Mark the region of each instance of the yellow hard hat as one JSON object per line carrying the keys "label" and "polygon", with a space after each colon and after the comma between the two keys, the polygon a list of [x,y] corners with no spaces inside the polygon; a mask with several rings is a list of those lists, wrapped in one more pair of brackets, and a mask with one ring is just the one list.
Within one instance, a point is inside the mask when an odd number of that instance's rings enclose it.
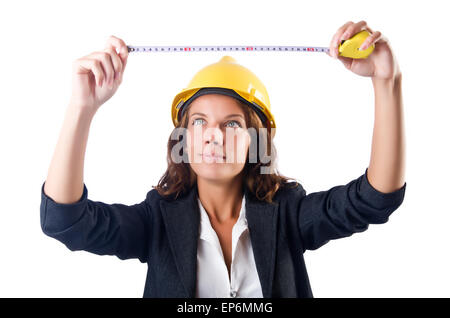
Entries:
{"label": "yellow hard hat", "polygon": [[188,105],[197,97],[206,94],[216,93],[231,96],[240,100],[252,108],[260,118],[265,127],[269,127],[276,128],[275,121],[270,110],[270,103],[268,94],[264,85],[252,71],[237,63],[235,59],[230,56],[223,56],[220,61],[206,66],[196,73],[186,88],[176,95],[173,101],[171,111],[173,123],[175,127],[181,119]]}

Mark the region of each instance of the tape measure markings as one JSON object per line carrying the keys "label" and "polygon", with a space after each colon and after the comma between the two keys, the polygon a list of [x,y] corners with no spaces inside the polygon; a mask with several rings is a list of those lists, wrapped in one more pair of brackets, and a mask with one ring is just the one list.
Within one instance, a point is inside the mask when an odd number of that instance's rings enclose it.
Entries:
{"label": "tape measure markings", "polygon": [[329,47],[320,47],[298,46],[187,46],[189,47],[183,46],[127,46],[129,52],[196,52],[219,51],[290,51],[313,52],[329,52]]}
{"label": "tape measure markings", "polygon": [[[195,52],[224,51],[247,52],[251,51],[282,52],[292,51],[299,52],[324,52],[329,54],[330,50],[328,47],[304,46],[127,46],[129,52]],[[367,30],[362,30],[354,35],[349,39],[341,41],[338,48],[340,56],[358,59],[366,58],[371,54],[375,47],[374,43],[364,50],[360,50],[360,48],[370,34]]]}

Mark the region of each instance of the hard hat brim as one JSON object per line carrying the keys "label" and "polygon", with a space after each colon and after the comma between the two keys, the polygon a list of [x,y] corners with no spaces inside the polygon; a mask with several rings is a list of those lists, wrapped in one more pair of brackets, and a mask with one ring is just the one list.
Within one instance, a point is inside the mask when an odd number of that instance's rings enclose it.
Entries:
{"label": "hard hat brim", "polygon": [[264,126],[267,126],[268,119],[262,111],[260,106],[255,103],[251,103],[242,97],[237,93],[234,90],[220,87],[206,87],[200,89],[191,97],[184,103],[182,105],[178,111],[178,121],[180,121],[188,107],[196,98],[204,95],[211,94],[219,94],[232,97],[242,102],[247,105],[254,110],[260,119]]}

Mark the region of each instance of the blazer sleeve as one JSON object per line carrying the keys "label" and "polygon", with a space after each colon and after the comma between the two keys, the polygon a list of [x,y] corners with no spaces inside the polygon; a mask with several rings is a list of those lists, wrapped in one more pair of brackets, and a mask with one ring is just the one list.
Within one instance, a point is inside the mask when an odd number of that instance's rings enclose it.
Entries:
{"label": "blazer sleeve", "polygon": [[88,199],[88,189],[83,183],[83,194],[77,202],[68,204],[57,203],[44,192],[45,180],[41,188],[40,220],[42,230],[46,235],[56,239],[66,245],[71,251],[82,250],[100,255],[114,255],[121,259],[137,258],[143,263],[147,261],[148,245],[149,207],[145,200],[140,203],[132,205],[126,205],[117,203],[109,204]]}
{"label": "blazer sleeve", "polygon": [[387,222],[390,215],[393,212],[400,206],[404,198],[406,186],[406,182],[401,188],[389,193],[380,192],[371,185],[368,180],[367,175],[368,168],[366,168],[365,173],[357,178],[344,185],[335,186],[326,191],[321,191],[308,194],[303,190],[303,197],[300,202],[299,207],[298,222],[304,250],[315,250],[328,242],[329,240],[347,237],[357,232],[361,232],[366,230],[370,224],[379,224]]}

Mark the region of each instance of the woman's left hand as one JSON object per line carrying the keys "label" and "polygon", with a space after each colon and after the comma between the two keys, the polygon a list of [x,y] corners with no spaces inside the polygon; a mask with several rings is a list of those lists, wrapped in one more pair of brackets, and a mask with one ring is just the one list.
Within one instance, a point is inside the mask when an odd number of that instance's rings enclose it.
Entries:
{"label": "woman's left hand", "polygon": [[[388,39],[379,31],[373,32],[367,25],[366,21],[361,21],[357,23],[350,21],[339,28],[332,38],[329,49],[329,56],[339,59],[344,65],[348,69],[352,72],[361,76],[372,77],[372,79],[393,79],[400,74],[399,67],[389,43]],[[344,57],[338,55],[338,47],[342,40],[346,40],[362,30],[367,30],[370,34],[363,43],[360,48],[365,49],[375,43],[375,47],[371,54],[366,59],[355,59]]]}

